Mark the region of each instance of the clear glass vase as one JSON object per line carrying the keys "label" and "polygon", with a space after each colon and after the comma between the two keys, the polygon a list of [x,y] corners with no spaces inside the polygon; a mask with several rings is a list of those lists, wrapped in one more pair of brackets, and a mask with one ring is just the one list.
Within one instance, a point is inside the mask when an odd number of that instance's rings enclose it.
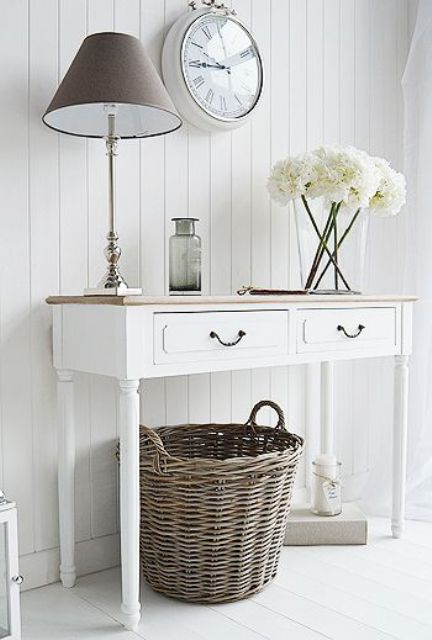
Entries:
{"label": "clear glass vase", "polygon": [[195,223],[199,220],[196,218],[172,218],[175,223],[175,234],[169,238],[169,291],[170,295],[197,295],[201,294],[201,239],[195,232]]}
{"label": "clear glass vase", "polygon": [[301,199],[294,201],[294,207],[301,279],[302,286],[311,293],[322,294],[348,294],[361,293],[363,289],[365,260],[369,217],[366,209],[359,212],[348,212],[342,209],[330,215],[330,205],[321,198],[307,201],[311,215],[310,217]]}

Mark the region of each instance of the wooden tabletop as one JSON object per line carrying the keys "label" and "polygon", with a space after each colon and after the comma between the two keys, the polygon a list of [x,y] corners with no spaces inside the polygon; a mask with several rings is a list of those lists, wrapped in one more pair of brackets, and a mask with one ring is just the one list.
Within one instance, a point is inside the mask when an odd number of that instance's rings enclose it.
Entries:
{"label": "wooden tabletop", "polygon": [[417,300],[416,296],[383,294],[367,295],[317,295],[313,294],[289,295],[248,295],[216,296],[125,296],[50,296],[45,300],[50,305],[73,304],[130,306],[161,305],[216,305],[221,304],[288,303],[312,304],[337,302],[339,304],[358,302],[370,303],[375,302],[412,302]]}

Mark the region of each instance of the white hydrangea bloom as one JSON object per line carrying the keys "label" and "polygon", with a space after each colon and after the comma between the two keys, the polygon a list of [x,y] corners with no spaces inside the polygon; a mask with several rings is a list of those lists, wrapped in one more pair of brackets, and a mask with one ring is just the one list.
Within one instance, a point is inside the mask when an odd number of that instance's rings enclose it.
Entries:
{"label": "white hydrangea bloom", "polygon": [[277,162],[274,166],[271,175],[268,180],[267,187],[272,199],[282,205],[286,205],[290,201],[298,198],[306,193],[307,185],[310,180],[312,165],[309,158],[309,154],[302,154],[302,155]]}
{"label": "white hydrangea bloom", "polygon": [[378,185],[375,193],[371,199],[370,204],[370,213],[380,216],[388,216],[397,215],[406,202],[406,183],[404,175],[394,170],[386,160],[379,158],[372,158],[378,180]]}
{"label": "white hydrangea bloom", "polygon": [[392,169],[386,161],[378,158],[373,158],[366,153],[353,147],[321,146],[316,150],[283,160],[276,163],[268,180],[267,188],[273,200],[282,205],[303,195],[309,199],[322,198],[328,203],[341,203],[343,209],[354,211],[360,208],[370,208],[372,213],[379,215],[394,215],[399,212],[405,201],[405,180],[403,176]]}
{"label": "white hydrangea bloom", "polygon": [[352,210],[367,207],[371,198],[376,192],[378,184],[378,178],[373,164],[368,154],[353,147],[321,147],[314,152],[317,159],[315,167],[315,176],[308,190],[308,197],[323,197],[330,202],[342,203],[344,209]]}

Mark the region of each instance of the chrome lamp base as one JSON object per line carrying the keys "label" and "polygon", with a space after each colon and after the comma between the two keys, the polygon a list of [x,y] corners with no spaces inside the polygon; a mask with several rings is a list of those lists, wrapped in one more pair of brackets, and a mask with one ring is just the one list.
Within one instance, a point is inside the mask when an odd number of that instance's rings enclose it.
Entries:
{"label": "chrome lamp base", "polygon": [[104,276],[95,288],[88,288],[84,290],[84,296],[119,296],[142,295],[142,289],[129,287],[120,272],[117,263],[118,259],[121,255],[121,251],[117,244],[117,236],[109,232],[108,237],[110,241],[108,246],[105,251],[108,262],[108,268]]}

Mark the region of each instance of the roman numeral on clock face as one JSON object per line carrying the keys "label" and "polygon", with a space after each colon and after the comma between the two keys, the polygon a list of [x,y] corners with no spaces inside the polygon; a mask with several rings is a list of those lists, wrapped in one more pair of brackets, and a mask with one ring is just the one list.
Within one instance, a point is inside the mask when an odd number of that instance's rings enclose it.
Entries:
{"label": "roman numeral on clock face", "polygon": [[220,98],[220,108],[222,111],[226,111],[227,107],[226,102],[226,100],[224,96],[219,96]]}
{"label": "roman numeral on clock face", "polygon": [[201,68],[202,65],[199,59],[195,60],[193,60],[189,61],[189,66],[192,67],[197,68]]}
{"label": "roman numeral on clock face", "polygon": [[206,102],[210,104],[212,103],[214,97],[214,93],[212,89],[210,88],[207,93],[205,97]]}
{"label": "roman numeral on clock face", "polygon": [[209,28],[207,26],[202,28],[203,33],[204,33],[208,40],[211,40],[212,36]]}
{"label": "roman numeral on clock face", "polygon": [[199,76],[195,78],[194,77],[193,81],[196,88],[199,89],[205,82],[204,78],[201,76]]}

